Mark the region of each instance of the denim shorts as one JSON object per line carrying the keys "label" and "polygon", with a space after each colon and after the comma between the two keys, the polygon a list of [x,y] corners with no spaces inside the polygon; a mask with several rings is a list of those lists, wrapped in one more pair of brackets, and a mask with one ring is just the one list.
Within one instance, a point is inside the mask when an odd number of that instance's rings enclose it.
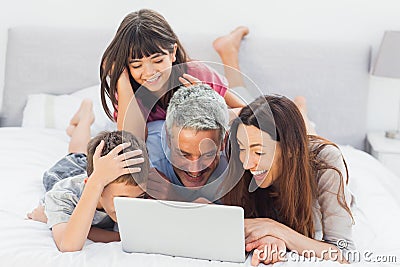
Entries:
{"label": "denim shorts", "polygon": [[45,188],[46,192],[52,189],[55,183],[63,179],[86,173],[87,162],[87,158],[85,154],[81,153],[71,153],[66,156],[60,160],[52,167],[44,173],[43,178],[43,184]]}

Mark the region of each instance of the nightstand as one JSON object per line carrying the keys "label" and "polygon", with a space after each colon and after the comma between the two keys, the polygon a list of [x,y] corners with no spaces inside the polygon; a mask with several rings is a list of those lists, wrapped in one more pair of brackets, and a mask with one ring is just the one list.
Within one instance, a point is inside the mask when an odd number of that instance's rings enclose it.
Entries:
{"label": "nightstand", "polygon": [[367,151],[389,169],[393,171],[396,175],[400,177],[400,139],[394,139],[386,138],[384,132],[372,132],[367,134]]}

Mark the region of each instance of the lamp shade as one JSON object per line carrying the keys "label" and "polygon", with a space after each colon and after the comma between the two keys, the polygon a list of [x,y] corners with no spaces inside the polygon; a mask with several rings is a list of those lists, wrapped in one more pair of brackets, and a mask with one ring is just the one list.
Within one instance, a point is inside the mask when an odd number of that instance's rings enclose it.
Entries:
{"label": "lamp shade", "polygon": [[400,78],[400,31],[385,31],[375,63],[372,71],[372,75],[379,76],[394,78]]}

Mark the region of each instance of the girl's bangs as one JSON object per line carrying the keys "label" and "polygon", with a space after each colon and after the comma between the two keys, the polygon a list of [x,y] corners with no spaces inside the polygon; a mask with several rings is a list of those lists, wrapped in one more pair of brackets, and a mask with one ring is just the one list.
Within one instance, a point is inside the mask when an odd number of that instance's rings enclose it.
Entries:
{"label": "girl's bangs", "polygon": [[130,58],[133,59],[140,59],[144,57],[148,57],[154,54],[158,53],[166,55],[166,49],[169,53],[174,44],[168,45],[165,41],[159,40],[155,38],[151,38],[142,36],[139,34],[135,34],[136,35],[132,37],[134,38],[130,38]]}

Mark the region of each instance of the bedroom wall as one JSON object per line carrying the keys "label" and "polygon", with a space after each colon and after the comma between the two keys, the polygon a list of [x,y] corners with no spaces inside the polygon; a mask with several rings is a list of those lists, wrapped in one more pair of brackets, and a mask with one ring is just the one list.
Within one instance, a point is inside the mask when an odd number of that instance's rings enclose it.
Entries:
{"label": "bedroom wall", "polygon": [[[396,0],[304,0],[300,1],[292,0],[268,0],[264,1],[252,0],[221,0],[217,2],[213,0],[192,1],[176,0],[157,0],[137,1],[119,0],[115,1],[101,0],[87,0],[83,1],[73,0],[21,0],[17,1],[4,0],[0,2],[0,95],[4,84],[4,73],[7,32],[7,28],[20,25],[34,25],[88,27],[103,27],[115,29],[126,14],[133,10],[146,7],[158,10],[165,16],[177,33],[191,31],[210,34],[210,29],[217,36],[228,32],[237,25],[248,25],[251,30],[251,36],[263,36],[275,38],[317,40],[337,42],[366,42],[372,46],[374,56],[379,46],[384,30],[400,30],[400,17],[398,13],[400,2]],[[368,129],[373,130],[381,130],[397,127],[397,115],[400,97],[400,80],[371,77],[369,90]],[[226,11],[228,5],[231,12]]]}

